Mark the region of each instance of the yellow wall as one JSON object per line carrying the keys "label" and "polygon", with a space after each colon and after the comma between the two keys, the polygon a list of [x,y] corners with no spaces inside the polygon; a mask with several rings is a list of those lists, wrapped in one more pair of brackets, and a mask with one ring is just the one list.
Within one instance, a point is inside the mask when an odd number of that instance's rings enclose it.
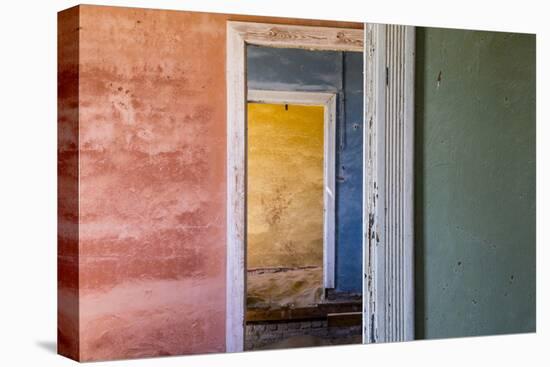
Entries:
{"label": "yellow wall", "polygon": [[247,211],[248,215],[247,244],[247,260],[248,268],[268,267],[287,267],[311,265],[322,266],[323,255],[323,106],[307,106],[289,105],[286,111],[284,105],[248,103],[248,192]]}

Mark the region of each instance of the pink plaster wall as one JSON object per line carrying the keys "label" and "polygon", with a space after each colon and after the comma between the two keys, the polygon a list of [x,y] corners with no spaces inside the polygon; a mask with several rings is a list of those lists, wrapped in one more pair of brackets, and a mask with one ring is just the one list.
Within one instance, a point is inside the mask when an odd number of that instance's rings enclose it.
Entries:
{"label": "pink plaster wall", "polygon": [[201,13],[93,6],[80,6],[60,13],[59,160],[60,191],[59,288],[59,353],[84,361],[225,351],[225,196],[226,128],[225,39],[226,20],[233,19],[306,24],[351,26],[347,23],[310,22]]}
{"label": "pink plaster wall", "polygon": [[206,14],[197,14],[84,6],[80,13],[80,281],[81,359],[87,360],[195,353],[220,352],[225,350],[225,137],[224,48],[217,47],[225,36],[219,20]]}
{"label": "pink plaster wall", "polygon": [[79,359],[79,309],[78,305],[79,281],[78,203],[78,103],[79,95],[78,80],[79,76],[78,37],[79,13],[78,8],[71,8],[59,14],[58,23],[58,267],[58,310],[57,314],[58,326],[58,353],[74,359]]}

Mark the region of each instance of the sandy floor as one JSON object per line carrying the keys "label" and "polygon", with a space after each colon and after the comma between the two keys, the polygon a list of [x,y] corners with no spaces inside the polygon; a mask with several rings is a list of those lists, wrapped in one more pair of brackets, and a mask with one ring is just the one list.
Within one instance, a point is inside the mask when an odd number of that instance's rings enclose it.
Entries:
{"label": "sandy floor", "polygon": [[[312,307],[321,302],[322,288],[322,267],[307,267],[303,268],[277,269],[264,269],[248,270],[247,275],[247,309],[269,309],[273,310],[289,307],[293,308]],[[253,336],[252,341],[248,350],[260,350],[293,348],[336,345],[361,343],[360,328],[358,334],[348,332],[345,326],[336,330],[319,328],[315,329],[302,328],[296,331],[299,335],[288,336],[278,340],[277,331],[272,331],[274,341],[262,340],[266,336],[265,332],[255,340]],[[351,326],[349,330],[355,329]]]}
{"label": "sandy floor", "polygon": [[247,308],[266,308],[275,309],[285,307],[290,307],[294,308],[315,306],[320,301],[322,293],[322,267],[309,267],[305,268],[281,269],[265,269],[249,270],[247,273]]}

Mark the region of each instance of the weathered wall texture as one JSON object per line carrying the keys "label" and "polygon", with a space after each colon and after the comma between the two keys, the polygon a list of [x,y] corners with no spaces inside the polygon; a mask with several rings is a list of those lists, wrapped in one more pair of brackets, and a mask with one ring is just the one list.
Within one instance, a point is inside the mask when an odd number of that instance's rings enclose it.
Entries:
{"label": "weathered wall texture", "polygon": [[211,15],[82,6],[80,16],[80,290],[81,359],[88,360],[223,351],[225,315],[225,73],[223,21]]}
{"label": "weathered wall texture", "polygon": [[226,96],[225,73],[226,23],[227,19],[349,27],[359,28],[360,24],[237,16],[214,14],[93,6],[81,6],[59,14],[60,34],[59,195],[59,297],[60,301],[59,336],[60,353],[82,361],[225,351],[225,226]]}
{"label": "weathered wall texture", "polygon": [[78,196],[78,175],[79,143],[78,128],[79,72],[79,46],[78,37],[79,13],[78,8],[72,8],[59,14],[58,31],[58,206],[58,310],[57,316],[58,322],[58,349],[59,353],[74,359],[79,359],[79,267],[78,216],[79,205]]}
{"label": "weathered wall texture", "polygon": [[297,49],[285,49],[256,46],[247,46],[247,77],[249,89],[299,91],[317,91],[337,93],[337,106],[336,197],[336,290],[361,293],[362,281],[362,240],[361,236],[362,226],[362,113],[363,109],[362,66],[362,53],[352,52],[312,51]]}
{"label": "weathered wall texture", "polygon": [[424,28],[417,30],[416,109],[416,291],[416,322],[417,338],[434,338],[526,332],[535,331],[535,39],[533,35]]}
{"label": "weathered wall texture", "polygon": [[247,268],[318,266],[323,266],[323,161],[324,108],[320,106],[308,106],[249,103],[247,126],[248,139],[247,172]]}

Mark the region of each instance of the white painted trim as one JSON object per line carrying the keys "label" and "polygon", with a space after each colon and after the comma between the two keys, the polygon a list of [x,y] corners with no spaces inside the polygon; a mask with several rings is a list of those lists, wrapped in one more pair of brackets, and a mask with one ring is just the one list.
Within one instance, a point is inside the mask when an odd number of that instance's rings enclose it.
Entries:
{"label": "white painted trim", "polygon": [[296,91],[263,90],[257,90],[249,89],[247,92],[247,98],[248,102],[268,103],[285,104],[310,105],[322,105],[324,106],[330,103],[332,99],[336,96],[336,93],[322,92]]}
{"label": "white painted trim", "polygon": [[246,259],[246,212],[246,105],[247,98],[246,85],[246,44],[262,45],[271,47],[302,48],[314,50],[363,51],[363,30],[334,28],[267,24],[236,22],[227,22],[227,137],[227,239],[226,334],[226,352],[243,351],[244,342],[246,283],[245,275]]}
{"label": "white painted trim", "polygon": [[237,33],[244,43],[271,47],[288,48],[303,48],[313,50],[354,51],[357,52],[363,52],[363,30],[357,29],[287,25],[260,23],[255,23],[228,21],[228,28],[233,33]]}
{"label": "white painted trim", "polygon": [[324,205],[323,248],[323,285],[325,289],[335,288],[335,188],[336,190],[335,175],[336,133],[335,129],[336,123],[336,93],[285,91],[248,90],[248,101],[252,102],[303,105],[316,105],[324,107],[324,158],[323,162],[324,176]]}
{"label": "white painted trim", "polygon": [[246,202],[246,79],[246,50],[243,36],[228,22],[227,31],[227,67],[226,71],[227,85],[227,216],[227,230],[226,239],[227,243],[226,286],[226,352],[233,352],[242,351],[244,346],[244,337],[246,298],[246,280],[245,276],[246,264],[245,240],[246,236],[246,218],[245,214]]}
{"label": "white painted trim", "polygon": [[364,171],[364,217],[369,219],[364,222],[363,245],[364,250],[363,321],[363,343],[412,340],[414,336],[414,223],[413,200],[414,108],[414,27],[390,25],[365,24],[365,88]]}

